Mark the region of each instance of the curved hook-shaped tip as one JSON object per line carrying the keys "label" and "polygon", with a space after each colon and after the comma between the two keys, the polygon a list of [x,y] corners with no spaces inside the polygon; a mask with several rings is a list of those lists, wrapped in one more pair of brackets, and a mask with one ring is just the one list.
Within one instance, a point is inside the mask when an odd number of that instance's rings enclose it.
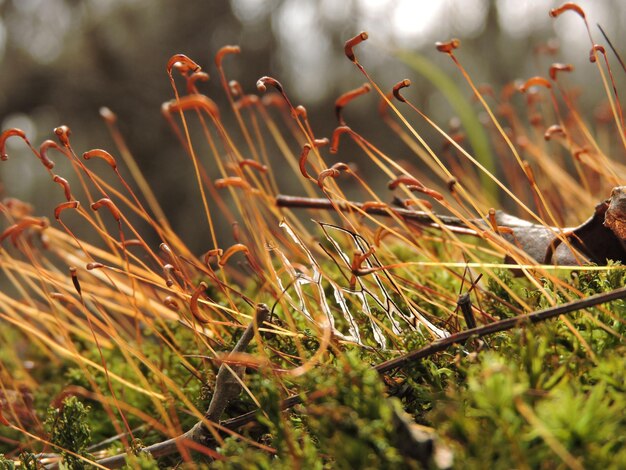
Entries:
{"label": "curved hook-shaped tip", "polygon": [[113,170],[117,170],[117,164],[115,158],[111,154],[106,151],[102,149],[93,149],[83,153],[83,157],[85,160],[89,160],[94,157],[103,159]]}
{"label": "curved hook-shaped tip", "polygon": [[314,180],[308,173],[306,169],[306,165],[308,158],[309,153],[312,147],[309,143],[305,143],[302,149],[299,160],[299,168],[302,175],[307,179]]}
{"label": "curved hook-shaped tip", "polygon": [[542,86],[548,89],[552,89],[552,84],[545,78],[540,76],[536,76],[529,79],[517,89],[522,93],[526,93],[531,86]]}
{"label": "curved hook-shaped tip", "polygon": [[187,78],[187,92],[190,94],[194,94],[199,92],[196,86],[196,81],[202,81],[204,82],[209,80],[210,78],[208,73],[201,71],[197,71],[190,74]]}
{"label": "curved hook-shaped tip", "polygon": [[68,202],[72,200],[70,185],[66,179],[61,177],[58,175],[54,175],[53,178],[53,182],[57,183],[58,184],[63,188],[66,199]]}
{"label": "curved hook-shaped tip", "polygon": [[121,215],[118,209],[112,201],[108,198],[102,198],[91,205],[91,210],[98,211],[102,206],[106,207],[111,213],[115,220],[119,223],[121,220]]}
{"label": "curved hook-shaped tip", "polygon": [[69,136],[71,135],[71,131],[69,127],[65,125],[61,125],[63,126],[55,127],[54,132],[61,144],[67,148],[71,147],[70,146]]}
{"label": "curved hook-shaped tip", "polygon": [[567,135],[565,131],[562,127],[561,125],[556,124],[551,126],[545,131],[544,136],[544,140],[548,141],[551,140],[553,136],[557,135],[565,137]]}
{"label": "curved hook-shaped tip", "polygon": [[349,102],[358,97],[371,91],[371,87],[368,82],[359,87],[349,91],[339,96],[335,102],[335,113],[337,118],[340,125],[345,125],[345,121],[342,116],[342,110]]}
{"label": "curved hook-shaped tip", "polygon": [[219,49],[215,57],[215,64],[218,69],[221,69],[223,60],[226,55],[233,54],[239,54],[241,51],[240,47],[236,45],[227,45]]}
{"label": "curved hook-shaped tip", "polygon": [[454,38],[449,41],[445,42],[437,42],[435,43],[436,49],[440,52],[451,54],[452,54],[453,50],[457,49],[460,45],[461,43],[459,39],[455,38]]}
{"label": "curved hook-shaped tip", "polygon": [[351,61],[356,63],[357,61],[356,57],[353,50],[354,46],[355,46],[368,39],[368,33],[364,31],[354,37],[346,41],[344,47],[344,52],[347,58]]}
{"label": "curved hook-shaped tip", "polygon": [[346,126],[339,126],[334,130],[331,141],[330,153],[337,153],[339,144],[340,137],[345,133],[351,133],[352,131],[350,127]]}
{"label": "curved hook-shaped tip", "polygon": [[557,75],[560,72],[570,72],[574,70],[574,66],[571,64],[555,63],[550,66],[549,72],[550,78],[554,81],[556,81]]}
{"label": "curved hook-shaped tip", "polygon": [[406,102],[406,99],[400,94],[400,90],[403,88],[409,87],[411,85],[411,81],[408,79],[404,79],[396,84],[393,88],[393,94],[396,99],[401,102]]}
{"label": "curved hook-shaped tip", "polygon": [[177,68],[182,75],[186,76],[190,72],[198,72],[202,68],[194,61],[187,56],[183,54],[174,54],[169,60],[166,67],[167,72],[170,77],[172,76],[172,69]]}
{"label": "curved hook-shaped tip", "polygon": [[586,16],[584,10],[580,6],[573,2],[567,2],[559,7],[550,10],[549,15],[554,18],[559,16],[566,11],[573,11],[583,18],[583,20],[586,20]]}
{"label": "curved hook-shaped tip", "polygon": [[62,203],[56,206],[54,210],[54,215],[56,220],[59,221],[60,219],[61,214],[64,210],[71,209],[77,209],[80,205],[79,201],[73,200],[74,201],[70,201]]}
{"label": "curved hook-shaped tip", "polygon": [[267,85],[270,85],[277,89],[282,95],[284,92],[282,85],[279,81],[273,78],[268,76],[264,76],[259,79],[256,84],[258,90],[263,93],[267,91]]}
{"label": "curved hook-shaped tip", "polygon": [[249,250],[247,246],[240,243],[238,243],[231,246],[225,251],[224,251],[222,256],[220,260],[218,261],[218,265],[221,267],[225,266],[229,258],[234,254],[238,252],[244,252],[245,254],[249,254]]}
{"label": "curved hook-shaped tip", "polygon": [[595,63],[596,61],[596,52],[600,53],[606,57],[606,51],[604,47],[600,45],[596,44],[594,44],[591,49],[589,55],[589,59],[591,63]]}
{"label": "curved hook-shaped tip", "polygon": [[166,115],[169,113],[183,111],[196,108],[204,109],[209,115],[216,119],[219,119],[219,109],[216,103],[205,95],[199,94],[195,94],[182,97],[177,101],[176,100],[164,103],[162,106],[162,112]]}
{"label": "curved hook-shaped tip", "polygon": [[198,300],[201,294],[207,290],[208,286],[207,282],[201,281],[192,294],[190,300],[189,307],[190,305],[190,310],[195,319],[202,323],[206,323],[210,320],[205,319],[200,313],[198,304]]}
{"label": "curved hook-shaped tip", "polygon": [[47,155],[48,150],[51,148],[63,153],[63,150],[59,147],[57,143],[52,140],[48,139],[43,142],[40,146],[39,151],[39,158],[46,168],[50,170],[54,168],[55,165],[54,162],[49,159]]}
{"label": "curved hook-shaped tip", "polygon": [[5,150],[6,140],[11,137],[15,136],[19,137],[24,140],[28,144],[30,143],[26,137],[25,132],[20,129],[16,128],[12,128],[5,131],[0,135],[0,160],[4,161],[8,160],[8,155]]}

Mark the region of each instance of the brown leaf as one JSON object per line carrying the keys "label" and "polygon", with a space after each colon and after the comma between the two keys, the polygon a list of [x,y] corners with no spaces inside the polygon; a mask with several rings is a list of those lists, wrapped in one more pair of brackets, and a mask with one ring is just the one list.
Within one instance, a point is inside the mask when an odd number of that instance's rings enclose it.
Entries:
{"label": "brown leaf", "polygon": [[[574,265],[584,263],[593,263],[604,266],[608,260],[620,261],[626,264],[626,245],[621,231],[626,225],[626,194],[623,187],[614,189],[612,198],[597,205],[593,215],[586,221],[578,227],[566,229],[558,229],[530,223],[502,212],[495,214],[498,225],[511,228],[514,234],[503,234],[504,238],[518,246],[526,253],[538,262],[549,264],[566,265]],[[554,235],[561,231],[568,243],[567,244]],[[623,209],[608,210],[613,206]]]}

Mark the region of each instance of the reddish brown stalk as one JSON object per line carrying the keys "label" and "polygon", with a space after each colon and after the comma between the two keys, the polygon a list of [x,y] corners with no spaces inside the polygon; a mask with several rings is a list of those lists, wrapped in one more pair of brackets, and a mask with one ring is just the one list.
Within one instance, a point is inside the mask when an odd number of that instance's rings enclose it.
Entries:
{"label": "reddish brown stalk", "polygon": [[549,74],[552,80],[555,81],[557,80],[557,74],[561,72],[570,72],[574,70],[574,66],[571,64],[555,63],[553,64],[552,64],[549,70]]}
{"label": "reddish brown stalk", "polygon": [[340,162],[335,164],[330,168],[324,170],[320,172],[317,179],[317,184],[323,191],[324,187],[323,181],[328,177],[336,178],[340,175],[341,171],[348,171],[349,167],[344,163]]}
{"label": "reddish brown stalk", "polygon": [[268,169],[268,167],[254,160],[248,159],[246,159],[239,162],[239,168],[242,169],[246,167],[250,167],[262,173],[267,173]]}
{"label": "reddish brown stalk", "polygon": [[189,305],[191,313],[196,320],[203,324],[210,322],[210,319],[205,319],[203,315],[200,312],[198,304],[198,300],[201,294],[207,290],[208,285],[202,280],[193,292],[191,296]]}
{"label": "reddish brown stalk", "polygon": [[301,173],[305,178],[311,180],[315,180],[308,173],[306,169],[306,165],[308,158],[309,153],[311,149],[311,145],[307,143],[303,147],[300,155],[299,162],[299,168]]}
{"label": "reddish brown stalk", "polygon": [[220,267],[224,267],[230,257],[239,252],[243,252],[247,254],[249,253],[248,247],[243,244],[239,243],[229,247],[223,254],[220,259],[218,263]]}
{"label": "reddish brown stalk", "polygon": [[440,52],[451,54],[456,49],[461,45],[460,40],[454,38],[449,41],[445,42],[437,42],[435,43],[436,49]]}
{"label": "reddish brown stalk", "polygon": [[[258,153],[251,136],[250,132],[243,119],[240,110],[244,106],[255,102],[255,98],[245,96],[241,87],[236,81],[228,82],[222,64],[223,60],[227,55],[238,54],[241,52],[239,46],[233,45],[228,45],[221,48],[217,53],[215,57],[215,63],[220,77],[220,81],[225,92],[228,100],[234,113],[239,126],[253,158],[258,161]],[[242,97],[237,103],[235,103],[233,94]]]}
{"label": "reddish brown stalk", "polygon": [[624,71],[625,73],[626,71],[626,65],[617,51],[612,42],[607,35],[604,30],[600,25],[601,24],[597,24],[597,25],[606,41],[616,57],[621,66]]}
{"label": "reddish brown stalk", "polygon": [[5,131],[0,134],[0,160],[5,161],[9,159],[8,155],[5,150],[6,144],[6,140],[11,137],[20,137],[37,156],[37,153],[25,134],[26,133],[20,129],[14,128]]}
{"label": "reddish brown stalk", "polygon": [[[161,226],[152,219],[130,186],[123,177],[119,170],[116,160],[109,152],[101,149],[93,149],[82,154],[85,161],[95,158],[103,160],[110,166],[124,187],[131,196],[136,206],[135,210],[152,226],[159,235],[161,240],[165,241],[165,234]],[[142,245],[146,250],[150,254],[156,259],[156,256],[135,230],[131,227],[131,229],[135,234]],[[128,204],[130,203],[125,198],[124,200]]]}
{"label": "reddish brown stalk", "polygon": [[62,203],[56,206],[54,210],[54,215],[56,220],[60,222],[61,211],[62,212],[67,209],[76,209],[80,206],[78,201],[67,201],[69,202]]}
{"label": "reddish brown stalk", "polygon": [[347,133],[354,137],[354,138],[358,138],[354,132],[347,126],[339,126],[334,130],[331,141],[331,146],[329,150],[333,154],[338,152],[339,142],[340,138],[343,134]]}
{"label": "reddish brown stalk", "polygon": [[534,172],[531,166],[527,161],[523,161],[523,167],[524,173],[531,186],[532,190],[532,196],[536,207],[541,217],[545,219],[546,215],[543,206],[539,197],[536,180],[535,177]]}
{"label": "reddish brown stalk", "polygon": [[169,113],[176,113],[194,109],[204,110],[209,116],[216,120],[219,120],[220,114],[219,109],[213,100],[204,95],[198,94],[195,94],[182,97],[179,100],[170,102],[166,108]]}
{"label": "reddish brown stalk", "polygon": [[371,87],[367,82],[360,87],[349,91],[341,95],[335,102],[335,112],[339,125],[345,125],[346,123],[342,115],[342,111],[345,106],[351,101],[356,98],[371,91]]}
{"label": "reddish brown stalk", "polygon": [[358,61],[354,53],[353,49],[355,46],[368,39],[368,35],[365,31],[360,33],[354,37],[346,41],[344,48],[344,53],[348,59],[358,65]]}
{"label": "reddish brown stalk", "polygon": [[116,222],[121,223],[121,215],[119,210],[112,201],[108,198],[102,198],[91,205],[91,210],[98,211],[102,207],[106,207],[112,215]]}
{"label": "reddish brown stalk", "polygon": [[100,149],[94,149],[83,153],[83,159],[88,160],[95,157],[104,160],[113,170],[117,172],[117,163],[115,159],[111,154],[104,150]]}
{"label": "reddish brown stalk", "polygon": [[37,228],[41,230],[46,229],[49,225],[47,218],[25,217],[17,223],[5,229],[0,236],[0,243],[10,236],[14,246],[17,242],[17,237],[23,233],[23,231],[29,228]]}
{"label": "reddish brown stalk", "polygon": [[265,93],[268,85],[274,87],[281,95],[291,111],[291,114],[294,119],[298,117],[298,111],[294,107],[286,94],[282,85],[279,81],[273,78],[268,76],[264,76],[259,79],[256,84],[257,88],[260,92]]}
{"label": "reddish brown stalk", "polygon": [[53,177],[53,181],[58,184],[63,188],[65,197],[67,201],[71,201],[72,199],[71,191],[70,186],[67,180],[63,178],[58,175],[54,175]]}
{"label": "reddish brown stalk", "polygon": [[187,56],[183,54],[174,54],[168,61],[166,68],[168,74],[172,79],[172,69],[175,68],[184,76],[190,73],[196,72],[201,70],[201,67],[194,61]]}
{"label": "reddish brown stalk", "polygon": [[209,80],[209,76],[208,73],[201,71],[197,71],[190,74],[187,78],[187,90],[188,94],[198,94],[199,92],[196,85],[196,81],[201,81],[205,82]]}

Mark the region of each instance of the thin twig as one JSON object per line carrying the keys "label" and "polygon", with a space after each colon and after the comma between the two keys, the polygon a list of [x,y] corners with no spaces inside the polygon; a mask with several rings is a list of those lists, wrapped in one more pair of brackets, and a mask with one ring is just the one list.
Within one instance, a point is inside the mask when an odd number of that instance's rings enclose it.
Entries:
{"label": "thin twig", "polygon": [[626,298],[626,286],[612,291],[595,295],[582,299],[573,301],[543,310],[502,320],[497,322],[466,330],[436,341],[423,348],[411,352],[403,356],[379,364],[375,368],[380,374],[402,367],[411,362],[427,357],[444,350],[456,344],[462,343],[473,337],[478,338],[511,329],[529,323],[537,323],[554,317],[615,300]]}
{"label": "thin twig", "polygon": [[[359,202],[313,198],[285,195],[277,195],[275,204],[279,207],[287,207],[311,209],[319,209],[334,210],[337,208],[344,210],[357,209],[368,214],[383,216],[390,216],[395,215],[407,220],[419,223],[419,224],[435,228],[441,228],[440,225],[433,221],[432,213],[389,206],[385,208],[377,206],[370,206]],[[477,235],[476,231],[466,225],[463,221],[456,217],[437,214],[437,218],[451,230],[473,235]],[[483,224],[482,220],[471,221],[479,224]]]}
{"label": "thin twig", "polygon": [[[232,399],[236,398],[242,390],[240,379],[245,370],[245,366],[228,366],[228,356],[220,366],[216,379],[215,390],[205,416],[206,420],[210,421],[217,422]],[[265,304],[258,304],[256,312],[256,316],[244,332],[230,354],[245,352],[250,342],[254,338],[255,330],[254,324],[260,325],[268,318],[269,310]]]}
{"label": "thin twig", "polygon": [[[173,454],[178,451],[179,446],[184,446],[186,441],[191,441],[206,447],[214,439],[211,431],[205,426],[205,422],[217,422],[230,402],[239,395],[242,389],[239,378],[235,377],[234,374],[240,377],[245,370],[245,366],[228,366],[228,355],[218,370],[214,393],[203,420],[197,422],[191,429],[180,436],[163,441],[147,447],[141,450],[149,452],[155,458]],[[245,352],[249,344],[254,337],[255,331],[269,317],[269,310],[265,304],[258,304],[256,309],[255,316],[246,329],[229,355],[235,353]],[[108,468],[120,468],[125,462],[128,453],[125,453],[99,460],[98,463]],[[225,426],[215,424],[214,428],[224,428]]]}

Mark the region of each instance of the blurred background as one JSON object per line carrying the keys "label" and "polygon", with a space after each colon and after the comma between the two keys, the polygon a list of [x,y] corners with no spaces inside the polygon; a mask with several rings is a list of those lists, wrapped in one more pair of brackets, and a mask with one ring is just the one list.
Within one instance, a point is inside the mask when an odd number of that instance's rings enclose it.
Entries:
{"label": "blurred background", "polygon": [[[396,55],[398,50],[419,53],[452,78],[469,100],[471,91],[448,57],[435,51],[434,43],[456,37],[463,41],[457,55],[476,83],[489,83],[496,91],[515,79],[547,74],[551,62],[572,62],[577,71],[567,76],[568,84],[582,88],[581,106],[592,113],[605,95],[596,69],[588,60],[590,42],[580,17],[569,12],[554,21],[547,12],[562,2],[539,0],[143,0],[0,0],[0,122],[3,128],[20,127],[35,144],[52,137],[52,128],[65,123],[72,129],[73,145],[78,154],[94,147],[118,153],[98,112],[103,105],[117,113],[119,125],[144,175],[153,186],[173,224],[198,252],[207,246],[190,222],[199,215],[200,203],[187,157],[161,115],[160,104],[174,97],[164,68],[171,54],[184,53],[198,62],[213,77],[199,88],[226,109],[224,96],[213,63],[214,53],[225,44],[239,44],[243,52],[224,61],[228,77],[239,81],[246,92],[256,92],[256,79],[267,74],[280,80],[294,103],[305,105],[317,136],[330,136],[336,124],[333,101],[342,93],[363,84],[364,78],[344,56],[343,42],[365,29],[371,37],[358,51],[359,59],[384,91],[403,78],[412,78],[413,86],[404,94],[446,130],[455,112],[437,87],[408,68]],[[19,139],[9,139],[10,162],[0,164],[3,197],[8,195],[32,202],[38,215],[49,215],[62,198],[41,165],[35,164]],[[371,93],[346,109],[348,124],[395,157],[408,151],[377,117],[378,98]],[[599,22],[617,47],[626,44],[626,3],[622,0],[578,1],[585,10],[596,42],[606,44],[595,24]],[[624,75],[610,51],[609,55],[621,87]],[[437,149],[442,138],[433,134]]]}

